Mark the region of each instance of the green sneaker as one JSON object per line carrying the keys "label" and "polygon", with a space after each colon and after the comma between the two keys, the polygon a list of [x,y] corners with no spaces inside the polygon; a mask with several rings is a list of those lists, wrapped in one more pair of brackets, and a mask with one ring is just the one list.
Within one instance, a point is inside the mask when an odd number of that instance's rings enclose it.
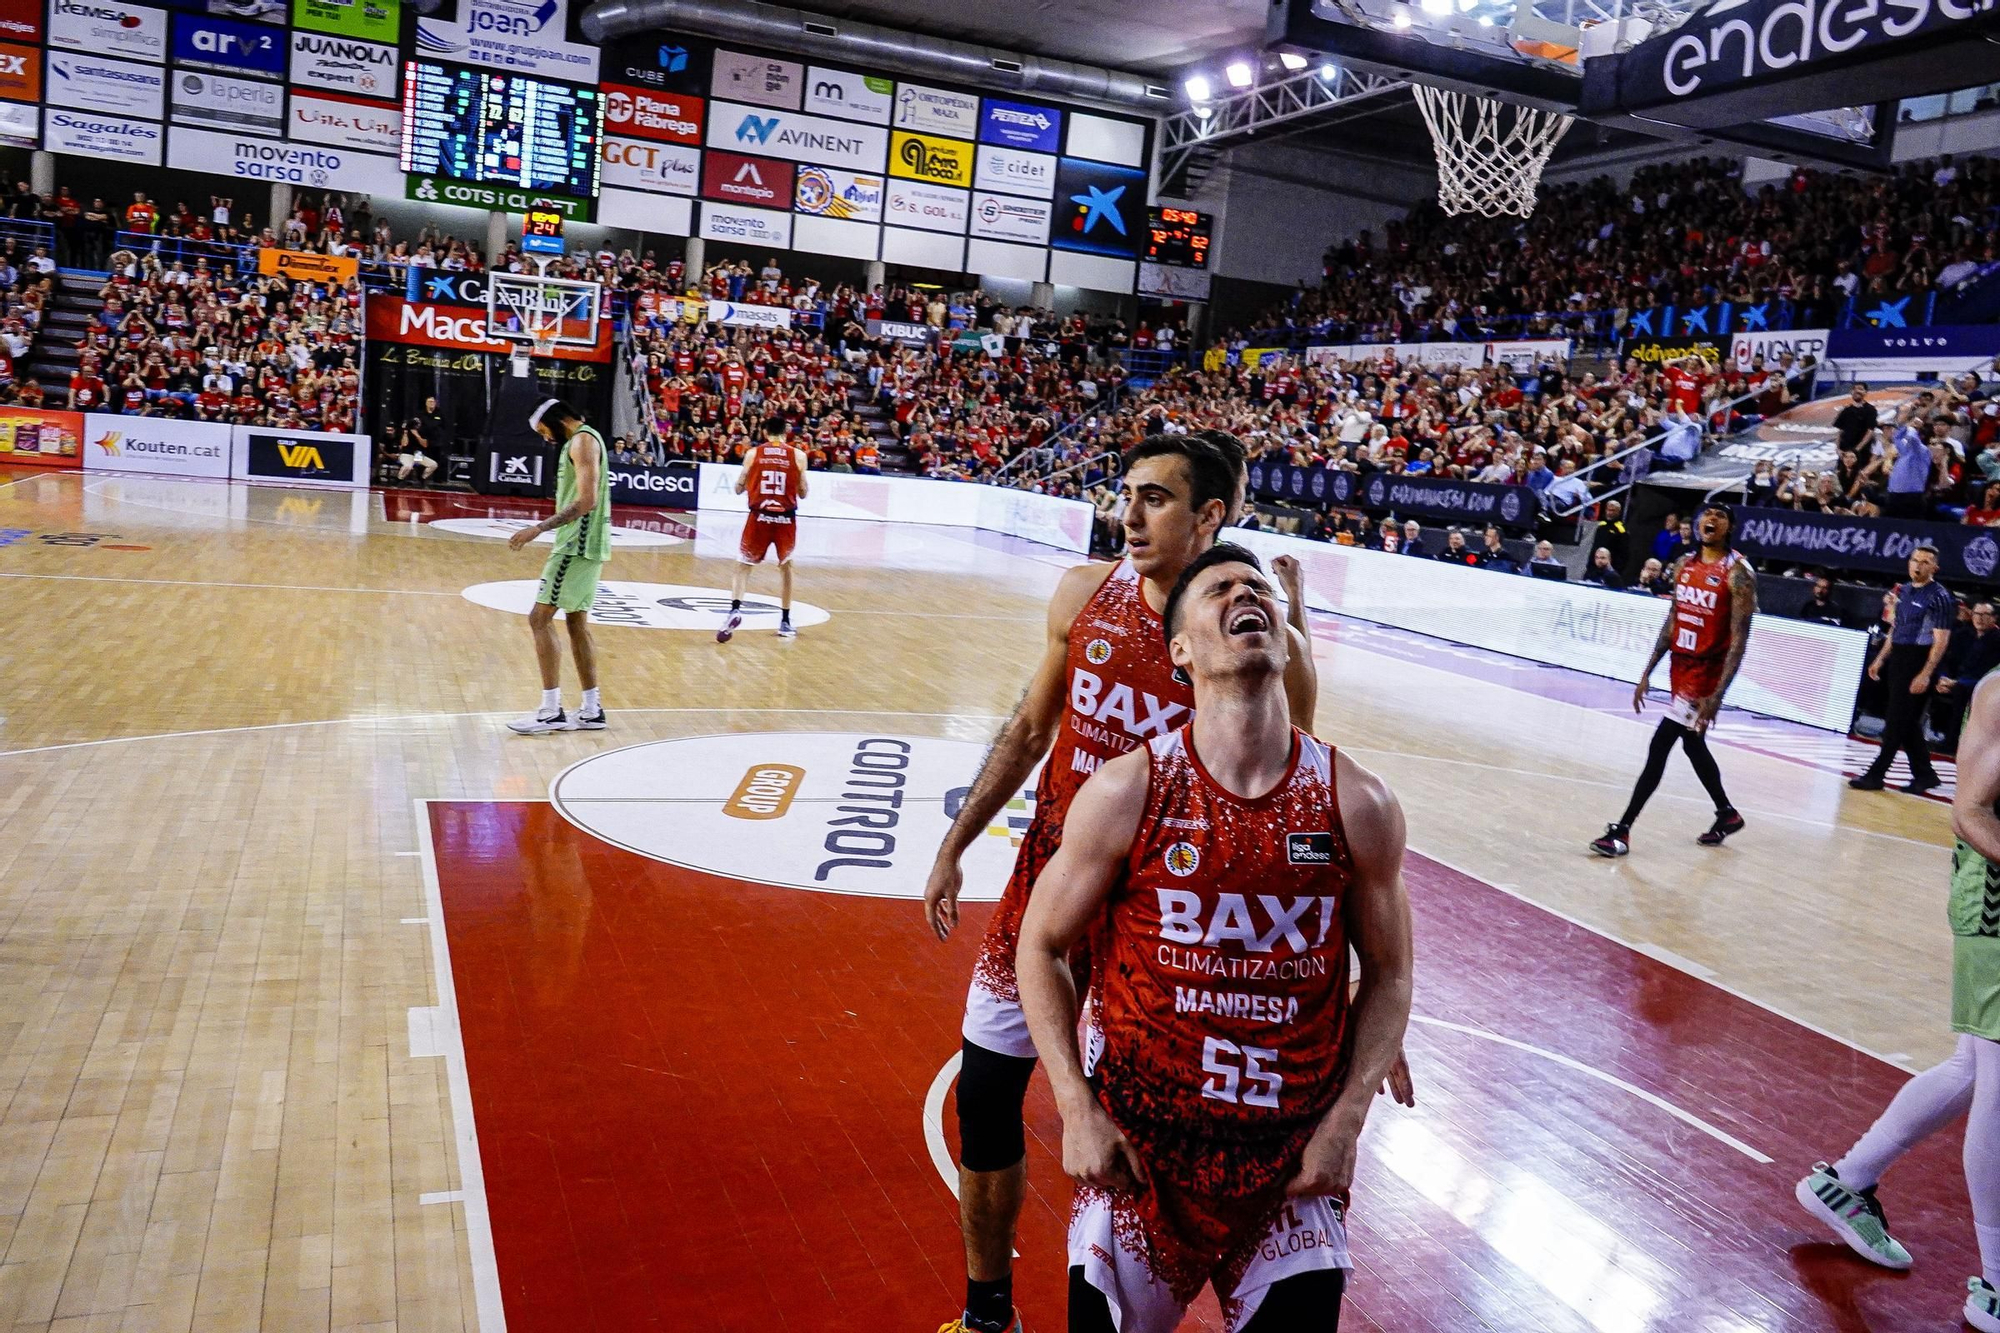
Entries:
{"label": "green sneaker", "polygon": [[1968,1280],[1968,1294],[1963,1310],[1964,1322],[1983,1333],[2000,1333],[2000,1293],[1980,1276]]}
{"label": "green sneaker", "polygon": [[1795,1196],[1807,1211],[1830,1227],[1854,1252],[1880,1266],[1904,1271],[1912,1266],[1912,1256],[1889,1232],[1884,1211],[1875,1196],[1875,1187],[1856,1191],[1842,1183],[1833,1168],[1821,1161],[1796,1187]]}

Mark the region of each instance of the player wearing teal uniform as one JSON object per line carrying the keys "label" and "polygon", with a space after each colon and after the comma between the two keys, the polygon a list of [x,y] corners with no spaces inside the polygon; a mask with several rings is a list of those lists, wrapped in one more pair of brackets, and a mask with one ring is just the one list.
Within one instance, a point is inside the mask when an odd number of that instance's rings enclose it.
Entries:
{"label": "player wearing teal uniform", "polygon": [[1983,1272],[1970,1280],[1962,1313],[1966,1323],[1985,1333],[2000,1333],[2000,673],[1982,680],[1972,698],[1959,751],[1953,825],[1956,838],[1947,915],[1953,939],[1952,1029],[1960,1035],[1951,1058],[1909,1080],[1870,1129],[1836,1164],[1820,1163],[1795,1189],[1799,1202],[1861,1256],[1887,1268],[1909,1269],[1913,1257],[1891,1234],[1875,1190],[1884,1170],[1919,1141],[1966,1115],[1963,1162]]}
{"label": "player wearing teal uniform", "polygon": [[[508,543],[516,551],[546,532],[556,533],[555,545],[544,566],[530,619],[543,688],[542,704],[536,713],[507,724],[518,734],[537,734],[560,730],[604,729],[606,721],[599,697],[594,648],[587,619],[609,551],[610,474],[608,452],[601,435],[560,399],[546,399],[529,419],[533,430],[558,447],[556,510],[552,517],[513,533]],[[560,684],[561,648],[552,626],[556,611],[564,612],[582,692],[582,702],[573,717],[562,706]]]}

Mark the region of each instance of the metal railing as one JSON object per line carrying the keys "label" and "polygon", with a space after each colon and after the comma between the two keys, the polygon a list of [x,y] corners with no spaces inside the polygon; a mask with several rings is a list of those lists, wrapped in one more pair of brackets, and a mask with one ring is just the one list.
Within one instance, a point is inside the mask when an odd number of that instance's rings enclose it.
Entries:
{"label": "metal railing", "polygon": [[[1032,456],[1043,450],[1052,450],[1061,439],[1085,423],[1104,414],[1116,414],[1126,386],[1123,381],[1112,387],[1104,400],[1087,412],[1072,418],[1040,444],[1023,450],[1007,461],[994,473],[990,481],[994,484],[1009,484],[1001,481],[1017,465],[1030,460]],[[1021,478],[1047,481],[1057,473],[1047,474],[1024,472]],[[1051,452],[1049,463],[1052,468],[1057,461]],[[1068,471],[1072,465],[1067,465],[1062,471]]]}

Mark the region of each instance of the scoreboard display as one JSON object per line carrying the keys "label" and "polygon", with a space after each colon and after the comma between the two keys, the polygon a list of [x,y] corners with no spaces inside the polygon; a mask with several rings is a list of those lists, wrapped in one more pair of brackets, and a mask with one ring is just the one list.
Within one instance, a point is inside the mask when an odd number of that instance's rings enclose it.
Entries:
{"label": "scoreboard display", "polygon": [[1206,270],[1208,264],[1212,233],[1212,215],[1192,210],[1164,207],[1153,207],[1148,210],[1149,233],[1143,257],[1148,261],[1165,265]]}
{"label": "scoreboard display", "polygon": [[405,172],[587,198],[598,196],[604,102],[598,90],[501,73],[414,60],[405,62],[401,167]]}

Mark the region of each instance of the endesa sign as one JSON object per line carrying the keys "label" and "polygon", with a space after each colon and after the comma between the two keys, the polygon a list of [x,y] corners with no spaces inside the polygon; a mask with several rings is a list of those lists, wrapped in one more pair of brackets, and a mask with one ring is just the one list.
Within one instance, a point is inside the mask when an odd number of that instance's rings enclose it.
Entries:
{"label": "endesa sign", "polygon": [[[366,301],[366,330],[368,339],[449,350],[502,354],[511,352],[515,344],[488,336],[485,311],[481,308],[410,300],[372,292]],[[607,363],[611,355],[611,333],[609,320],[600,322],[597,345],[590,348],[557,345],[552,354],[558,360]]]}
{"label": "endesa sign", "polygon": [[697,488],[698,472],[694,464],[675,462],[660,466],[614,464],[611,473],[611,499],[614,504],[651,506],[690,511],[697,507]]}

